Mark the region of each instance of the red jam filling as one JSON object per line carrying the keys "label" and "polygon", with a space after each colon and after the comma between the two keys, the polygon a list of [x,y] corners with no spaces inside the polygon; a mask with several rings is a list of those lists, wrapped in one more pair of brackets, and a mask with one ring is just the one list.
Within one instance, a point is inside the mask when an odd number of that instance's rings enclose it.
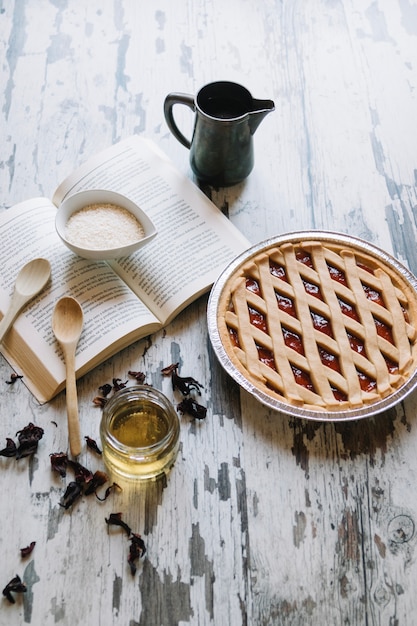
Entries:
{"label": "red jam filling", "polygon": [[[283,334],[285,345],[300,354],[304,355],[304,349],[302,339],[299,335],[283,327]],[[311,311],[311,316],[314,328],[318,331],[327,335],[333,337],[331,321],[327,319],[317,312]],[[277,291],[275,295],[278,308],[293,317],[297,317],[295,305],[291,298]],[[252,307],[248,307],[251,324],[267,334],[268,324],[267,316]],[[322,363],[335,371],[340,372],[340,364],[337,356],[328,352],[322,347],[318,347]],[[314,386],[308,373],[292,365],[295,381],[306,388],[314,391]],[[276,371],[274,356],[272,352],[265,348],[257,345],[259,360]],[[377,334],[393,344],[392,329],[383,322],[374,317]],[[353,305],[339,298],[339,303],[342,313],[353,320],[360,321],[357,311]],[[358,377],[362,391],[371,392],[376,386],[376,382],[362,372],[358,371]],[[362,340],[347,332],[348,337],[351,348],[354,352],[365,355],[365,347]],[[270,273],[284,282],[288,282],[285,267],[270,261]],[[385,306],[381,294],[367,285],[362,285],[367,298],[382,306]],[[304,287],[307,293],[323,301],[323,296],[318,285],[303,279]],[[341,284],[347,284],[344,272],[328,264],[329,273],[332,279]],[[257,280],[253,278],[246,278],[246,289],[262,297],[260,286]],[[304,251],[297,251],[296,256],[297,260],[307,266],[313,268],[313,264],[310,254]],[[233,345],[239,348],[239,341],[237,333],[234,329],[229,328],[230,337]],[[347,400],[345,394],[337,389],[333,389],[333,393],[337,401]],[[390,373],[395,373],[398,369],[398,365],[386,359],[387,367]],[[360,266],[367,271],[373,273],[371,268]]]}

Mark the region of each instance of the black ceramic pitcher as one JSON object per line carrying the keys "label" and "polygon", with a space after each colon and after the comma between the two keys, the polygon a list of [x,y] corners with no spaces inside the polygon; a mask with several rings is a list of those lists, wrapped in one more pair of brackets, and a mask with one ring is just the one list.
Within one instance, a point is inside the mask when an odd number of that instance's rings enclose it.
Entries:
{"label": "black ceramic pitcher", "polygon": [[[169,128],[175,137],[186,147],[190,149],[190,162],[192,170],[200,181],[216,186],[229,186],[244,180],[252,170],[254,162],[253,135],[264,117],[275,108],[273,101],[254,99],[246,88],[233,82],[221,81],[207,84],[194,96],[182,93],[171,93],[166,96],[164,104],[164,115]],[[176,103],[186,105],[196,113],[192,141],[188,140],[179,129],[174,118],[173,108]]]}

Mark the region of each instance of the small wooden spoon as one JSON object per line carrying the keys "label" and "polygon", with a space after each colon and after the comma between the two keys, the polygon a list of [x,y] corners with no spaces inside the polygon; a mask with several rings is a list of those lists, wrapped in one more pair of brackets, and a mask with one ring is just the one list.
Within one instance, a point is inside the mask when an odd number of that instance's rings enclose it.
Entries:
{"label": "small wooden spoon", "polygon": [[56,303],[52,317],[52,328],[56,338],[62,348],[64,355],[66,367],[66,398],[68,425],[68,431],[71,454],[75,457],[79,455],[81,451],[81,443],[75,369],[75,354],[77,345],[82,331],[83,323],[83,312],[81,307],[77,300],[71,297],[63,297]]}
{"label": "small wooden spoon", "polygon": [[49,279],[51,272],[50,262],[42,258],[37,258],[24,265],[18,274],[9,308],[0,323],[0,343],[5,335],[24,306],[44,288]]}

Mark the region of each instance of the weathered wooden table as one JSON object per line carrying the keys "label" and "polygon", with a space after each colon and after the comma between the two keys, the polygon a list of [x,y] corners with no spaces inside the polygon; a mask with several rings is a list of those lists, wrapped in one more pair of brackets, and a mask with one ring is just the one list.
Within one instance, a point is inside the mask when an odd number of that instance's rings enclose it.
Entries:
{"label": "weathered wooden table", "polygon": [[[50,470],[49,452],[66,449],[65,394],[40,407],[22,384],[8,385],[10,366],[0,359],[0,438],[3,442],[30,421],[46,431],[33,459],[0,459],[0,517],[1,589],[17,573],[28,586],[12,605],[3,597],[0,606],[0,624],[164,626],[181,624],[378,625],[414,626],[417,619],[417,530],[417,394],[413,394],[394,409],[369,419],[344,423],[305,422],[267,409],[234,384],[219,366],[208,342],[206,319],[207,295],[188,308],[163,332],[131,346],[78,382],[82,430],[97,438],[101,410],[92,404],[98,386],[116,377],[124,379],[129,368],[146,372],[147,380],[174,399],[169,380],[161,376],[161,367],[179,360],[182,370],[204,384],[202,399],[209,411],[204,423],[182,418],[180,456],[166,484],[156,483],[113,494],[104,503],[84,497],[68,512],[58,505],[66,483]],[[317,228],[354,234],[385,249],[417,273],[416,215],[417,127],[417,5],[414,0],[263,0],[207,0],[182,2],[4,0],[0,4],[1,67],[0,164],[1,210],[29,197],[51,194],[60,180],[93,153],[135,132],[153,139],[189,177],[188,152],[169,133],[161,110],[166,93],[173,91],[193,92],[211,80],[226,79],[243,83],[256,97],[274,99],[277,110],[265,119],[255,136],[256,166],[247,181],[232,188],[204,190],[253,243],[289,231]],[[115,528],[108,529],[104,519],[116,510],[144,540],[148,549],[133,578],[127,563],[127,538]],[[80,461],[99,468],[101,460],[86,450]],[[34,552],[22,560],[19,549],[36,540]],[[191,128],[191,116],[184,115],[184,129]]]}

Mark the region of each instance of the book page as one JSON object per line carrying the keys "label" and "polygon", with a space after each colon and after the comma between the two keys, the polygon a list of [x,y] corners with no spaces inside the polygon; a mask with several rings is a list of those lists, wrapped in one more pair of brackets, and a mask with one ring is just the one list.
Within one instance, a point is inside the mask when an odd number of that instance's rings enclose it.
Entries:
{"label": "book page", "polygon": [[107,188],[124,194],[141,206],[153,221],[158,232],[153,240],[130,257],[109,262],[111,266],[164,324],[171,320],[180,310],[210,288],[222,271],[236,256],[249,247],[249,242],[238,230],[197,187],[191,180],[179,173],[168,159],[151,143],[145,139],[134,136],[113,146],[87,162],[61,184],[54,195],[54,203],[58,204],[67,196],[79,190],[91,188]]}
{"label": "book page", "polygon": [[[17,205],[0,214],[0,225],[2,236],[2,245],[0,249],[0,311],[3,316],[10,302],[17,273],[24,264],[35,257],[43,257],[49,260],[52,270],[51,279],[44,291],[29,303],[7,334],[0,348],[5,357],[24,377],[37,398],[43,401],[52,393],[52,387],[61,385],[65,379],[65,366],[61,350],[53,334],[51,323],[53,308],[60,297],[70,295],[76,298],[82,306],[84,314],[84,328],[77,348],[76,361],[77,376],[82,375],[96,363],[131,343],[137,338],[148,335],[160,327],[159,321],[117,276],[105,262],[85,260],[75,255],[64,246],[55,231],[56,208],[47,198],[37,198]],[[47,391],[41,393],[33,387],[48,387]],[[38,375],[42,380],[34,380]]]}

